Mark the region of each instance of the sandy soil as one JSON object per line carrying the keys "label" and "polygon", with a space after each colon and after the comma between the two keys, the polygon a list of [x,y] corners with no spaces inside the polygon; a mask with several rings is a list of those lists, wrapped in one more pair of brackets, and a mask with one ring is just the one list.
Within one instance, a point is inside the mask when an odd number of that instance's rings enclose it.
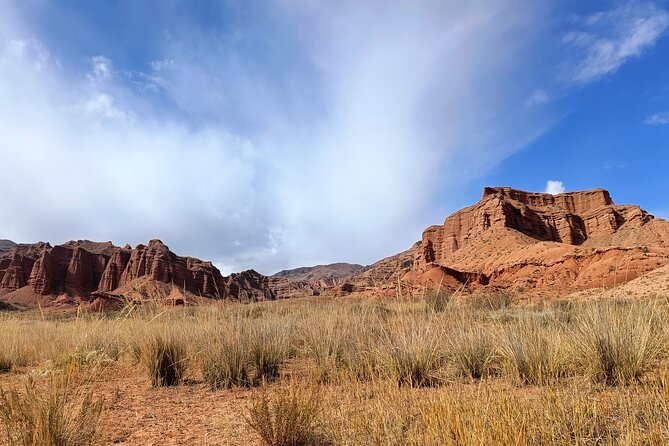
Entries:
{"label": "sandy soil", "polygon": [[[245,416],[253,391],[246,389],[212,391],[197,380],[188,380],[184,385],[170,388],[151,388],[146,377],[140,367],[119,363],[113,365],[102,373],[94,372],[95,380],[84,386],[94,388],[96,395],[103,395],[107,407],[101,419],[100,444],[141,445],[261,445],[260,441],[256,434],[246,425]],[[5,388],[19,381],[24,373],[14,373],[0,376],[0,387]]]}

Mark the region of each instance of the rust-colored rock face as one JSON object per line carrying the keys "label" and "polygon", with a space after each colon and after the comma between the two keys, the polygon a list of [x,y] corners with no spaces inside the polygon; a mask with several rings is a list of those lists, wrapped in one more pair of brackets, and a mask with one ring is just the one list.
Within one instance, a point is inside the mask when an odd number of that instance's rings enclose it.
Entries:
{"label": "rust-colored rock face", "polygon": [[54,247],[44,243],[32,245],[16,245],[5,251],[0,252],[0,295],[6,295],[20,289],[27,289],[32,293],[43,296],[64,294],[86,298],[111,292],[132,285],[134,281],[141,279],[170,284],[197,297],[251,301],[272,299],[276,297],[269,285],[268,278],[252,270],[224,277],[212,263],[189,257],[178,256],[159,240],[152,240],[146,245],[139,245],[134,249],[117,247],[110,243],[98,243],[87,241],[74,241]]}
{"label": "rust-colored rock face", "polygon": [[422,249],[417,259],[417,266],[421,267],[432,263],[440,263],[457,251],[480,239],[482,235],[505,228],[512,229],[539,241],[555,242],[576,245],[586,244],[589,239],[602,239],[613,235],[624,226],[627,231],[638,229],[654,218],[636,206],[618,206],[614,205],[608,192],[602,189],[556,195],[525,192],[508,188],[485,188],[482,200],[475,205],[461,210],[448,217],[442,226],[432,226],[423,233],[422,242]]}
{"label": "rust-colored rock face", "polygon": [[615,205],[608,192],[602,189],[558,194],[531,193],[504,187],[484,189],[482,199],[476,204],[458,211],[446,218],[442,225],[428,227],[423,233],[422,239],[406,252],[379,262],[363,273],[353,278],[352,282],[367,289],[387,287],[395,288],[398,283],[455,287],[464,285],[476,287],[487,285],[561,291],[614,285],[624,283],[669,263],[669,222],[655,218],[637,206]]}
{"label": "rust-colored rock face", "polygon": [[304,267],[288,270],[283,270],[271,276],[270,277],[270,285],[275,291],[279,298],[285,298],[299,296],[311,296],[320,295],[322,292],[340,287],[346,284],[346,280],[365,271],[367,267],[358,264],[342,263],[335,263],[326,265],[318,265],[310,267]]}

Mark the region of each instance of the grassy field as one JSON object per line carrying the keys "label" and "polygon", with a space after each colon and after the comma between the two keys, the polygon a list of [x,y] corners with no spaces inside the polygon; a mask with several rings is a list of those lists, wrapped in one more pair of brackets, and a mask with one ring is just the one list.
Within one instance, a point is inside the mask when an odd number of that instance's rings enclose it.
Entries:
{"label": "grassy field", "polygon": [[518,302],[505,295],[454,296],[444,293],[430,293],[419,298],[380,300],[293,299],[289,301],[174,308],[145,305],[106,315],[78,314],[5,313],[0,316],[0,440],[8,445],[162,444],[373,445],[638,445],[669,444],[669,304],[664,299]]}

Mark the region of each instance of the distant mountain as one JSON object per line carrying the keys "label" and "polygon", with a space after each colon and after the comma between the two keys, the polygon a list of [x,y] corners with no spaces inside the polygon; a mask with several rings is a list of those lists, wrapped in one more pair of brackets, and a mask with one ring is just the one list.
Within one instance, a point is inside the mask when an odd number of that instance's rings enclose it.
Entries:
{"label": "distant mountain", "polygon": [[6,251],[10,250],[16,246],[17,245],[15,242],[8,240],[4,239],[0,239],[0,251]]}
{"label": "distant mountain", "polygon": [[294,269],[280,271],[271,277],[287,279],[291,281],[315,283],[327,286],[335,285],[340,283],[351,277],[366,271],[367,267],[359,264],[341,263],[335,263],[327,265],[319,265],[308,267],[302,267]]}

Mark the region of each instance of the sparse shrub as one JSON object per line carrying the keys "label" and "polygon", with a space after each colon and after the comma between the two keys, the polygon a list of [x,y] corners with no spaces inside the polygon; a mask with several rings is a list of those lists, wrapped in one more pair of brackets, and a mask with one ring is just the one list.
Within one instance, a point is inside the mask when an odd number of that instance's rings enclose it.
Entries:
{"label": "sparse shrub", "polygon": [[657,311],[655,305],[649,302],[615,301],[601,301],[585,305],[580,308],[572,338],[575,343],[578,364],[593,381],[611,385],[625,384],[639,380],[659,359],[664,344],[662,334],[657,319]]}
{"label": "sparse shrub", "polygon": [[88,351],[78,348],[73,351],[64,354],[51,363],[53,368],[65,370],[74,367],[95,367],[113,361],[101,350],[92,350]]}
{"label": "sparse shrub", "polygon": [[212,389],[217,389],[226,388],[234,386],[250,386],[249,367],[249,353],[247,343],[242,340],[235,332],[226,332],[218,334],[217,338],[207,347],[203,355],[202,364],[202,372],[204,379]]}
{"label": "sparse shrub", "polygon": [[150,335],[144,340],[140,346],[141,350],[141,361],[149,375],[152,386],[156,387],[167,386],[174,386],[180,384],[187,368],[187,361],[186,349],[184,343],[173,335],[167,334],[156,333]]}
{"label": "sparse shrub", "polygon": [[482,327],[475,327],[462,325],[455,328],[448,333],[447,342],[447,351],[449,360],[457,373],[462,376],[472,379],[479,379],[490,375],[494,372],[495,350],[491,334]]}
{"label": "sparse shrub", "polygon": [[246,307],[244,309],[243,314],[245,318],[252,319],[258,319],[262,318],[262,317],[265,312],[264,308],[257,304],[251,303]]}
{"label": "sparse shrub", "polygon": [[427,293],[425,297],[425,301],[429,309],[436,313],[444,311],[448,306],[451,300],[452,294],[446,290],[441,289],[437,290],[432,290]]}
{"label": "sparse shrub", "polygon": [[319,431],[318,418],[321,410],[320,397],[316,391],[308,392],[292,386],[290,389],[281,391],[271,400],[265,390],[261,393],[259,398],[254,401],[247,417],[247,422],[260,436],[264,443],[269,446],[313,446],[327,444]]}
{"label": "sparse shrub", "polygon": [[23,389],[16,388],[0,391],[0,420],[3,425],[6,444],[13,446],[84,446],[95,442],[99,424],[99,420],[103,407],[103,400],[94,398],[90,392],[81,396],[72,391],[67,377],[51,375],[45,386],[41,386],[33,379],[29,379]]}

